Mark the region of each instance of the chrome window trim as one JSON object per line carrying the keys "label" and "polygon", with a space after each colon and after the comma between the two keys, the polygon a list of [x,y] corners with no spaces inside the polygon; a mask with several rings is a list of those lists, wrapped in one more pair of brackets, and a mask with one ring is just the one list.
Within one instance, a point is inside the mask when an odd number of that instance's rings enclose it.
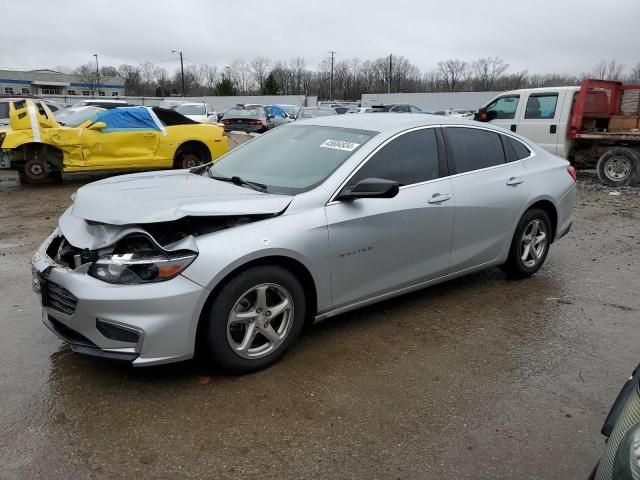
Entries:
{"label": "chrome window trim", "polygon": [[533,148],[520,139],[512,135],[507,131],[503,132],[482,126],[458,124],[442,124],[438,125],[434,125],[414,127],[396,134],[386,140],[373,151],[365,157],[362,161],[340,185],[340,187],[331,195],[330,200],[324,205],[327,206],[342,203],[335,198],[353,176],[382,148],[387,144],[400,136],[413,131],[431,128],[466,128],[477,129],[509,137],[521,143],[529,150],[530,154],[528,157],[511,162],[506,162],[506,151],[505,154],[505,163],[466,172],[453,174],[429,180],[408,185],[401,186],[400,190],[412,187],[419,186],[448,178],[451,179],[472,173],[481,172],[507,166],[533,158],[537,156]]}
{"label": "chrome window trim", "polygon": [[[360,163],[346,178],[332,195],[326,205],[329,205],[335,203],[341,203],[335,199],[335,198],[353,176],[375,155],[386,145],[397,138],[403,135],[415,131],[441,127],[439,125],[424,125],[410,128],[397,133],[394,135],[388,138],[365,157]],[[440,177],[438,178],[402,186],[401,188],[408,187],[441,179],[446,177]]]}

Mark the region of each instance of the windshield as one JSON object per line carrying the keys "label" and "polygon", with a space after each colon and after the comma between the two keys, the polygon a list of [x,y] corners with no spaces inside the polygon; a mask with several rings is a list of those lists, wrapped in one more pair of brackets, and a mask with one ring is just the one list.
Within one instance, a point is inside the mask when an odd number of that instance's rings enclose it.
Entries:
{"label": "windshield", "polygon": [[301,118],[312,118],[324,116],[337,115],[336,111],[332,109],[303,109],[301,113]]}
{"label": "windshield", "polygon": [[180,113],[184,115],[206,115],[206,109],[204,105],[179,105],[175,110]]}
{"label": "windshield", "polygon": [[86,107],[62,117],[61,116],[59,123],[65,126],[72,127],[76,127],[80,125],[88,120],[94,121],[95,117],[100,113],[104,111],[103,108],[91,106]]}
{"label": "windshield", "polygon": [[263,109],[254,108],[252,109],[232,109],[226,112],[224,116],[226,118],[259,118],[263,116]]}
{"label": "windshield", "polygon": [[279,105],[280,108],[285,111],[288,115],[293,116],[297,115],[298,111],[299,111],[299,107],[292,105]]}
{"label": "windshield", "polygon": [[229,153],[213,164],[210,170],[212,175],[229,177],[238,176],[244,180],[266,184],[268,193],[295,194],[310,190],[325,180],[329,175],[378,132],[343,128],[308,125],[296,125],[288,124],[256,139]]}

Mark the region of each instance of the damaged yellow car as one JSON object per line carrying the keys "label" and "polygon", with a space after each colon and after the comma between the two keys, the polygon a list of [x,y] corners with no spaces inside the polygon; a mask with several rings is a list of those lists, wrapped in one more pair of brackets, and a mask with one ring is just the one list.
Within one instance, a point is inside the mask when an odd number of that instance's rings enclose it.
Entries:
{"label": "damaged yellow car", "polygon": [[26,99],[11,102],[9,107],[10,127],[0,129],[0,169],[17,170],[21,180],[30,183],[40,183],[61,177],[63,173],[112,170],[140,170],[178,168],[191,168],[216,159],[228,151],[227,138],[222,127],[211,124],[198,123],[174,111],[155,107],[125,107],[106,110],[96,107],[86,107],[58,121],[43,101]]}

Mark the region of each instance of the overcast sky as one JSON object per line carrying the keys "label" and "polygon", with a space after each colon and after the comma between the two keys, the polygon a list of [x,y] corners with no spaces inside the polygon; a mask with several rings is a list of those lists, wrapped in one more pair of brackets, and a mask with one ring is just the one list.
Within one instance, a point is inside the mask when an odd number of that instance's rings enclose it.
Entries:
{"label": "overcast sky", "polygon": [[277,60],[303,56],[312,69],[332,50],[338,51],[336,59],[352,58],[374,59],[391,53],[404,56],[424,71],[449,58],[459,58],[469,61],[484,56],[501,56],[511,65],[510,71],[527,69],[532,73],[580,73],[590,71],[599,60],[616,58],[628,68],[640,62],[640,0],[421,0],[378,1],[374,0],[223,0],[145,0],[73,1],[16,0],[3,3],[0,14],[5,20],[0,28],[0,68],[40,68],[61,65],[75,66],[94,60],[92,54],[98,53],[102,65],[150,61],[172,72],[178,64],[170,50],[183,50],[186,63],[206,63],[223,67],[237,58],[264,56]]}

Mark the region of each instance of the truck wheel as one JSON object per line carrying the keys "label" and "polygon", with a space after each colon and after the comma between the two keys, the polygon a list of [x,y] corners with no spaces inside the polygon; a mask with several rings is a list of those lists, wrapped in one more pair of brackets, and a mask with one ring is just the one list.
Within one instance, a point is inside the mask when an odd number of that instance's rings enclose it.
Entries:
{"label": "truck wheel", "polygon": [[597,174],[600,181],[607,185],[616,187],[636,184],[640,182],[640,154],[636,151],[630,148],[622,147],[617,147],[609,150],[600,157],[597,164]]}

